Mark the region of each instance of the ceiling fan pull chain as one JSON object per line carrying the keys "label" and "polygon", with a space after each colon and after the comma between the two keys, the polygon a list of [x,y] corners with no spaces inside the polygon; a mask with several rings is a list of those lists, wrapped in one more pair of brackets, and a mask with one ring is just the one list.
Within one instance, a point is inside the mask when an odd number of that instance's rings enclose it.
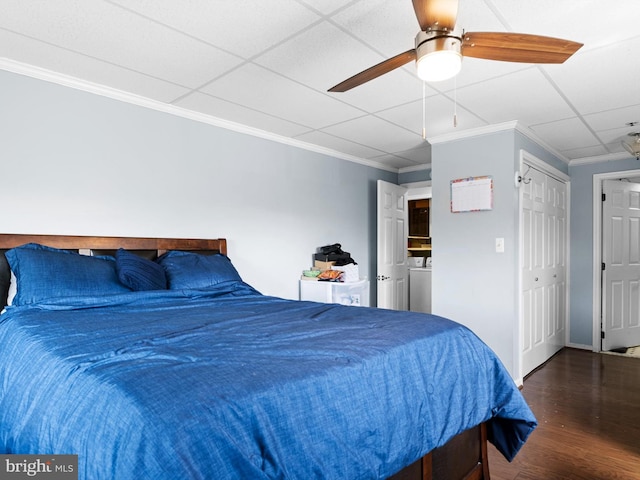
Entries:
{"label": "ceiling fan pull chain", "polygon": [[454,76],[454,107],[453,124],[454,128],[457,127],[457,80]]}
{"label": "ceiling fan pull chain", "polygon": [[422,120],[423,124],[422,129],[422,137],[426,142],[426,83],[424,80],[422,83]]}

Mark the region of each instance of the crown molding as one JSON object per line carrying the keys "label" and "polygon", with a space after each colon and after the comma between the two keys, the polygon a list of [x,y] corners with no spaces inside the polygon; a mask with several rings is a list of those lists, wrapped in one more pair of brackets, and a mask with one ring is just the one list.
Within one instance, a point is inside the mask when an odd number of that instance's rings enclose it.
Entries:
{"label": "crown molding", "polygon": [[585,157],[577,159],[574,159],[569,162],[569,166],[576,166],[599,163],[632,159],[634,158],[630,154],[622,152],[622,153],[607,154],[598,156]]}
{"label": "crown molding", "polygon": [[[394,173],[404,173],[431,169],[431,163],[401,168],[390,167],[372,160],[350,155],[328,148],[312,144],[213,116],[179,107],[138,95],[60,73],[0,57],[0,69],[22,75],[127,103],[173,115],[214,126],[310,151],[335,158]],[[511,121],[426,138],[429,143],[436,144],[509,130],[516,130],[570,166],[625,160],[631,158],[627,153],[619,153],[588,157],[570,160],[540,139],[533,131],[515,121]]]}
{"label": "crown molding", "polygon": [[384,165],[374,161],[336,151],[332,149],[312,144],[213,116],[179,107],[138,95],[60,73],[5,58],[0,58],[0,69],[10,72],[105,97],[119,101],[150,109],[214,126],[295,147],[373,168],[398,173],[398,169]]}
{"label": "crown molding", "polygon": [[548,144],[537,136],[533,131],[517,122],[515,129],[520,133],[528,138],[535,143],[543,148],[548,152],[555,156],[559,160],[564,163],[568,165],[570,161],[567,157]]}
{"label": "crown molding", "polygon": [[569,159],[538,137],[532,130],[522,125],[517,121],[510,121],[457,132],[450,133],[428,138],[427,140],[432,144],[442,143],[479,136],[497,133],[503,131],[514,130],[519,132],[566,164],[569,164]]}
{"label": "crown molding", "polygon": [[461,139],[466,139],[472,137],[496,133],[502,131],[515,129],[517,124],[518,123],[515,121],[496,124],[448,133],[439,135],[432,137],[428,137],[427,140],[432,145],[440,143],[444,143]]}
{"label": "crown molding", "polygon": [[428,164],[423,164],[407,167],[403,167],[398,169],[398,173],[408,173],[417,171],[430,170],[431,170],[431,163],[426,163]]}

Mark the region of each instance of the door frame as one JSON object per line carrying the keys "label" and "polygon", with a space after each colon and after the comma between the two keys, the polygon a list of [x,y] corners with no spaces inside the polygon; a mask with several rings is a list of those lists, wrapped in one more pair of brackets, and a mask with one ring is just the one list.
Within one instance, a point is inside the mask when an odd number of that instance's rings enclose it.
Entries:
{"label": "door frame", "polygon": [[593,260],[592,269],[592,286],[593,308],[592,313],[593,317],[592,352],[602,352],[601,344],[602,298],[601,272],[602,256],[602,205],[603,181],[606,180],[627,178],[640,176],[640,169],[629,170],[603,173],[593,175],[593,204],[592,208],[593,220],[593,249],[592,256]]}
{"label": "door frame", "polygon": [[522,332],[524,320],[524,307],[522,299],[523,280],[522,267],[524,259],[523,243],[524,233],[523,206],[523,194],[520,183],[526,179],[526,171],[523,171],[525,162],[547,175],[565,184],[566,188],[566,224],[565,247],[566,263],[565,278],[566,282],[565,315],[565,335],[564,344],[568,346],[570,337],[570,247],[571,243],[570,239],[571,199],[571,181],[568,175],[521,148],[518,166],[514,180],[518,193],[518,261],[517,265],[518,271],[517,276],[518,282],[516,303],[518,311],[518,323],[515,334],[517,337],[514,342],[514,358],[517,362],[516,369],[517,375],[516,384],[523,385],[523,341]]}

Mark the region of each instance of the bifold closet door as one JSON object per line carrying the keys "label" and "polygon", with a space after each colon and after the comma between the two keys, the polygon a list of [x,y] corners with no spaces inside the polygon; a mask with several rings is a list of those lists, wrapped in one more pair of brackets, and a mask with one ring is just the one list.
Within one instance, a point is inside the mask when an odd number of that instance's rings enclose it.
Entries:
{"label": "bifold closet door", "polygon": [[529,169],[522,187],[521,217],[522,221],[522,321],[521,329],[522,341],[522,375],[524,376],[543,363],[564,346],[565,338],[567,283],[566,259],[567,245],[567,191],[566,184],[526,164],[523,170]]}

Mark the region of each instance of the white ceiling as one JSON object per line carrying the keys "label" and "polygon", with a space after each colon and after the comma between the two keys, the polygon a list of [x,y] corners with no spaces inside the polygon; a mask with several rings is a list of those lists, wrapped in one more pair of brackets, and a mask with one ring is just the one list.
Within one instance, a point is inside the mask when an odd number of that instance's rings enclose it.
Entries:
{"label": "white ceiling", "polygon": [[[345,93],[327,93],[327,89],[368,67],[413,47],[414,37],[419,29],[410,0],[0,0],[0,60],[0,69],[10,62],[37,67],[167,104],[236,123],[331,150],[392,169],[409,170],[430,162],[430,147],[421,137],[423,122],[422,83],[417,80],[413,63]],[[463,70],[456,79],[426,85],[426,133],[428,139],[514,121],[568,161],[579,159],[609,160],[622,157],[620,139],[635,129],[624,124],[640,120],[640,37],[638,0],[460,0],[457,28],[469,31],[511,31],[559,37],[585,43],[565,64],[541,66],[464,58]]]}

